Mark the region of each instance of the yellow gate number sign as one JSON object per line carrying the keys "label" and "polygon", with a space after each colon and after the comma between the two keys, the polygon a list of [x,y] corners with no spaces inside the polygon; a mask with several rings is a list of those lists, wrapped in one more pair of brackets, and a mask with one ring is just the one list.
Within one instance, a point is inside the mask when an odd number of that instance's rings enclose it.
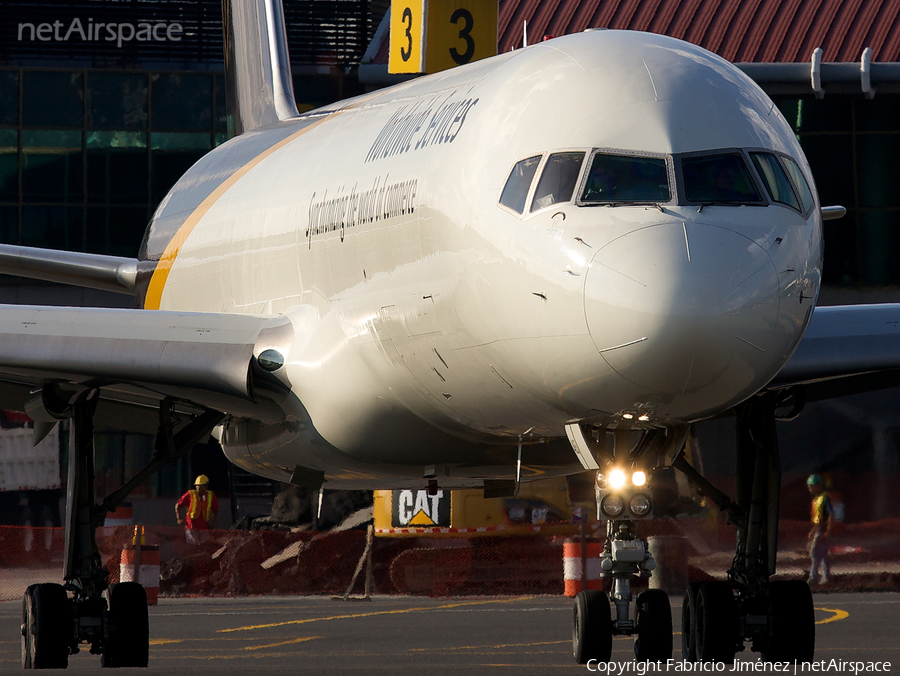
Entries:
{"label": "yellow gate number sign", "polygon": [[392,0],[391,11],[389,62],[389,73],[433,73],[497,54],[498,0]]}
{"label": "yellow gate number sign", "polygon": [[389,73],[420,73],[425,72],[424,56],[425,52],[423,48],[425,39],[425,0],[392,0],[389,44]]}

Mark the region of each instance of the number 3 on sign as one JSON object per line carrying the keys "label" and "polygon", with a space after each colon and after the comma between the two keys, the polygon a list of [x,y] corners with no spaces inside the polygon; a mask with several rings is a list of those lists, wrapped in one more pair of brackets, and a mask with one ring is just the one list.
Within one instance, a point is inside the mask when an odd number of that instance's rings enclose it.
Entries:
{"label": "number 3 on sign", "polygon": [[472,36],[472,31],[474,23],[474,19],[472,14],[467,8],[457,8],[451,16],[451,22],[455,24],[462,22],[462,27],[459,32],[459,39],[464,41],[466,46],[464,52],[461,53],[454,47],[449,50],[451,57],[455,63],[461,65],[470,62],[475,53],[475,42]]}
{"label": "number 3 on sign", "polygon": [[389,73],[433,73],[497,54],[498,0],[393,0],[391,8],[391,24],[389,62]]}
{"label": "number 3 on sign", "polygon": [[425,38],[424,30],[425,8],[425,0],[393,0],[391,8],[389,61],[389,73],[420,73],[425,72],[424,54],[423,45]]}

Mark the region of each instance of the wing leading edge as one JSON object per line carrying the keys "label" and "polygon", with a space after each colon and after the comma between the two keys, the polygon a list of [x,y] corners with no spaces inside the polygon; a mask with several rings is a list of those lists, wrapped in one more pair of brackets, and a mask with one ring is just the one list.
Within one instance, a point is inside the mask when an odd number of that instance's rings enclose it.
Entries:
{"label": "wing leading edge", "polygon": [[[122,430],[133,428],[120,413],[127,407],[146,408],[152,425],[159,400],[166,398],[197,410],[210,409],[267,420],[282,420],[284,412],[272,401],[291,387],[283,375],[262,368],[256,359],[263,350],[276,349],[285,355],[293,337],[293,327],[286,317],[112,309],[41,307],[0,305],[0,406],[15,410],[34,410],[36,406],[52,406],[45,400],[55,392],[62,397],[86,389],[100,389],[102,403],[97,413]],[[103,417],[104,405],[112,412]]]}
{"label": "wing leading edge", "polygon": [[131,295],[135,293],[138,265],[138,260],[129,258],[0,244],[0,273],[25,277]]}
{"label": "wing leading edge", "polygon": [[772,390],[802,386],[807,401],[836,397],[900,385],[900,304],[837,306],[817,307],[814,311],[807,331],[793,356],[766,388]]}

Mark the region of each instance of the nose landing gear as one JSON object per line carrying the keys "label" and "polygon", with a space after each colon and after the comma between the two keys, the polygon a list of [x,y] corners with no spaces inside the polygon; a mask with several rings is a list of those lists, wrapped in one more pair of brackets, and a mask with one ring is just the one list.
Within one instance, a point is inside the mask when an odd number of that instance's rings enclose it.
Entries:
{"label": "nose landing gear", "polygon": [[613,578],[612,601],[615,608],[615,618],[611,614],[610,599],[603,591],[582,591],[576,597],[573,628],[573,651],[577,663],[585,664],[590,660],[605,662],[610,661],[613,635],[634,636],[634,654],[638,661],[663,661],[671,659],[673,634],[669,599],[665,592],[655,589],[641,593],[632,606],[631,580],[635,578],[648,578],[657,565],[645,542],[637,538],[634,521],[629,520],[609,521],[607,541],[600,558],[601,578]]}

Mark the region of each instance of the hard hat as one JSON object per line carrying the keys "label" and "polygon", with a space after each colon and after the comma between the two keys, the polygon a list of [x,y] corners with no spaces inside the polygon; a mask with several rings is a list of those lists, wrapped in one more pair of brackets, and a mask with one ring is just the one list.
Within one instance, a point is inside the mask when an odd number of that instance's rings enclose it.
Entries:
{"label": "hard hat", "polygon": [[194,483],[194,485],[205,485],[209,483],[209,481],[208,476],[200,474],[196,479]]}
{"label": "hard hat", "polygon": [[820,484],[820,485],[824,483],[822,477],[817,474],[813,474],[808,477],[807,482],[808,485],[813,485]]}

